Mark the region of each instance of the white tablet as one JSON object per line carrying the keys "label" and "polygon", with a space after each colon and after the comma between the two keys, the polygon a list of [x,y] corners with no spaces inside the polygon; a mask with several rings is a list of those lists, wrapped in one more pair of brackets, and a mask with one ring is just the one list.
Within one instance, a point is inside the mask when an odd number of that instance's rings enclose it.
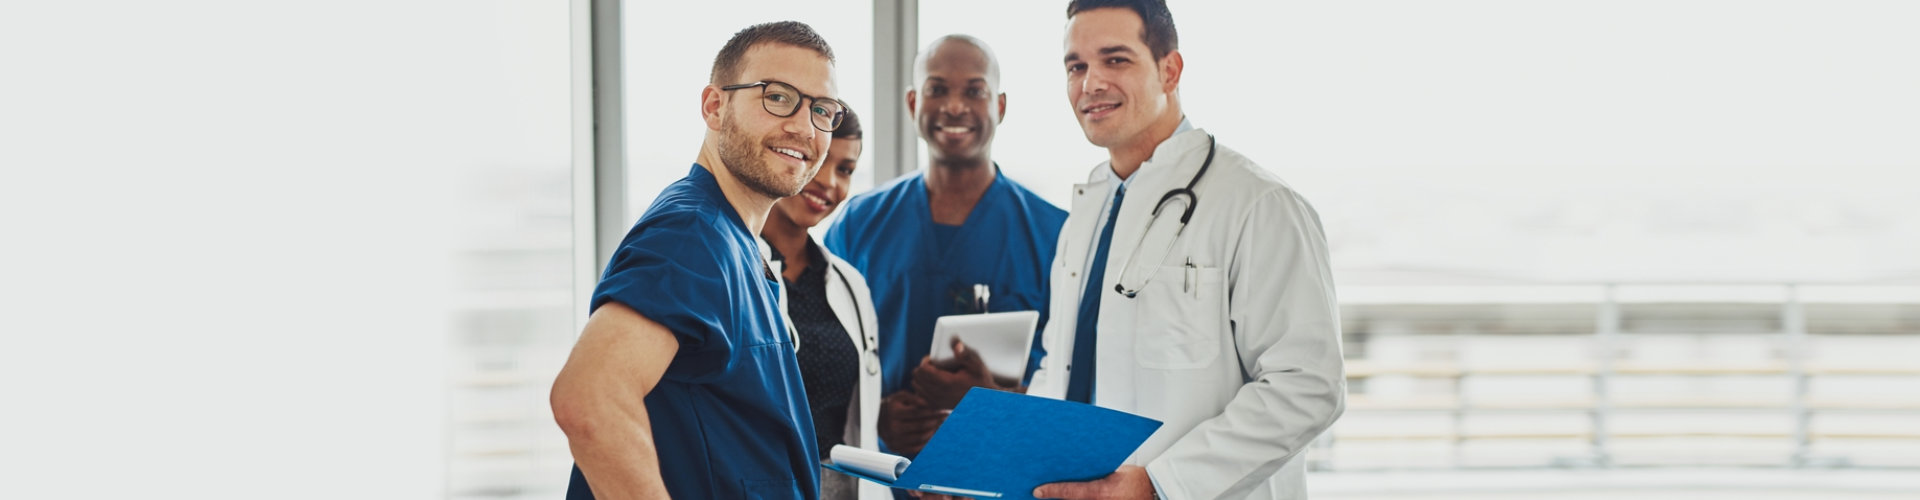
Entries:
{"label": "white tablet", "polygon": [[979,353],[992,374],[998,377],[1018,380],[1024,377],[1039,316],[1038,311],[1009,312],[942,316],[936,322],[930,355],[933,360],[940,361],[951,359],[954,355],[951,348],[952,340],[957,337],[971,349]]}

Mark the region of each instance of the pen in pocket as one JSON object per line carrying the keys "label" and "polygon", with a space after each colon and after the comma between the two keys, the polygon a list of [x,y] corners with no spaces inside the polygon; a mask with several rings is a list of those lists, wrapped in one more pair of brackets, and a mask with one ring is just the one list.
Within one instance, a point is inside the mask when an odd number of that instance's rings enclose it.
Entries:
{"label": "pen in pocket", "polygon": [[1190,257],[1186,259],[1184,274],[1183,292],[1188,293],[1193,293],[1197,296],[1197,289],[1193,284],[1197,273],[1197,269],[1193,264]]}

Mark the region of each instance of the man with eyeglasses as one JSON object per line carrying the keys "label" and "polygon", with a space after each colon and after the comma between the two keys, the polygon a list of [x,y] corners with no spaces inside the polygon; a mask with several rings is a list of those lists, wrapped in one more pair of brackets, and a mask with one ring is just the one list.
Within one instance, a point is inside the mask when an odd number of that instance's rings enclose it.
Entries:
{"label": "man with eyeglasses", "polygon": [[1007,97],[1000,89],[998,64],[986,43],[974,37],[959,34],[942,37],[921,51],[914,67],[918,86],[905,92],[905,102],[929,151],[928,167],[853,198],[827,234],[825,243],[869,278],[878,312],[884,398],[876,431],[888,451],[915,456],[969,387],[1018,388],[1018,380],[994,380],[974,356],[972,365],[936,366],[928,361],[935,319],[945,315],[1011,311],[1040,311],[1045,322],[1047,287],[1046,272],[1066,213],[1006,176],[991,154],[992,142],[1007,109]]}
{"label": "man with eyeglasses", "polygon": [[1057,313],[1044,334],[1044,347],[1052,353],[1033,377],[1030,394],[1095,404],[1160,420],[1163,424],[1118,471],[1100,480],[1042,485],[1032,494],[1042,499],[1304,499],[1304,449],[1343,412],[1345,387],[1337,307],[1324,235],[1316,213],[1306,200],[1271,173],[1187,121],[1178,92],[1185,65],[1166,0],[1075,0],[1068,3],[1063,62],[1068,100],[1088,141],[1109,151],[1110,159],[1092,170],[1087,183],[1075,187],[1074,205],[1058,251],[1051,308]]}
{"label": "man with eyeglasses", "polygon": [[847,107],[834,99],[833,60],[829,45],[808,26],[794,21],[755,25],[735,34],[717,55],[699,107],[708,132],[687,176],[667,187],[625,237],[593,294],[590,318],[551,393],[552,409],[576,460],[567,498],[771,498],[816,500],[819,490],[817,445],[792,336],[781,313],[777,279],[761,256],[756,238],[775,200],[798,193],[820,166]]}

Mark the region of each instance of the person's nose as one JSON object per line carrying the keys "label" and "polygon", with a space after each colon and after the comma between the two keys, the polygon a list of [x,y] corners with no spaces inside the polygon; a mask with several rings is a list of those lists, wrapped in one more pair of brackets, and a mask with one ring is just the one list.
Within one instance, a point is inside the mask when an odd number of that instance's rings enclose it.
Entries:
{"label": "person's nose", "polygon": [[843,186],[839,176],[832,165],[822,166],[823,187],[831,194],[836,194]]}
{"label": "person's nose", "polygon": [[956,98],[951,98],[944,101],[939,109],[946,115],[955,117],[967,115],[968,110],[962,99]]}
{"label": "person's nose", "polygon": [[815,137],[817,130],[812,123],[810,114],[801,109],[782,121],[782,130],[791,136],[811,142]]}
{"label": "person's nose", "polygon": [[844,197],[844,192],[847,187],[836,172],[830,171],[833,167],[829,165],[821,168],[826,172],[823,188],[829,199],[836,202]]}
{"label": "person's nose", "polygon": [[1083,95],[1099,94],[1107,91],[1109,87],[1109,81],[1103,73],[1096,69],[1089,69],[1081,82],[1081,91]]}

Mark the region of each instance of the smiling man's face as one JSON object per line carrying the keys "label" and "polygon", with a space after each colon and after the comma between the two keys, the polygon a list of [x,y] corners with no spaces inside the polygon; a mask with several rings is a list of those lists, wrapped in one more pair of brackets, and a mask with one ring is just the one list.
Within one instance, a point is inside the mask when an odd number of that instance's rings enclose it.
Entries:
{"label": "smiling man's face", "polygon": [[921,136],[926,142],[935,163],[955,162],[984,162],[989,160],[991,141],[1004,109],[990,57],[984,50],[963,39],[947,39],[925,57],[924,75],[917,89],[909,93],[908,102],[914,113]]}
{"label": "smiling man's face", "polygon": [[1064,64],[1067,75],[1067,97],[1087,139],[1094,145],[1109,148],[1135,141],[1154,123],[1170,111],[1168,78],[1142,37],[1144,24],[1139,15],[1127,8],[1099,8],[1078,13],[1069,22],[1065,44]]}
{"label": "smiling man's face", "polygon": [[[774,199],[797,194],[822,165],[831,141],[831,134],[817,129],[811,122],[808,109],[813,102],[801,102],[801,108],[788,117],[778,117],[768,112],[762,102],[768,96],[760,87],[732,91],[722,116],[719,156],[729,171],[751,189]],[[796,46],[772,43],[754,46],[744,54],[738,83],[769,81],[783,82],[810,96],[831,97],[837,95],[831,75],[831,63],[819,52]]]}

